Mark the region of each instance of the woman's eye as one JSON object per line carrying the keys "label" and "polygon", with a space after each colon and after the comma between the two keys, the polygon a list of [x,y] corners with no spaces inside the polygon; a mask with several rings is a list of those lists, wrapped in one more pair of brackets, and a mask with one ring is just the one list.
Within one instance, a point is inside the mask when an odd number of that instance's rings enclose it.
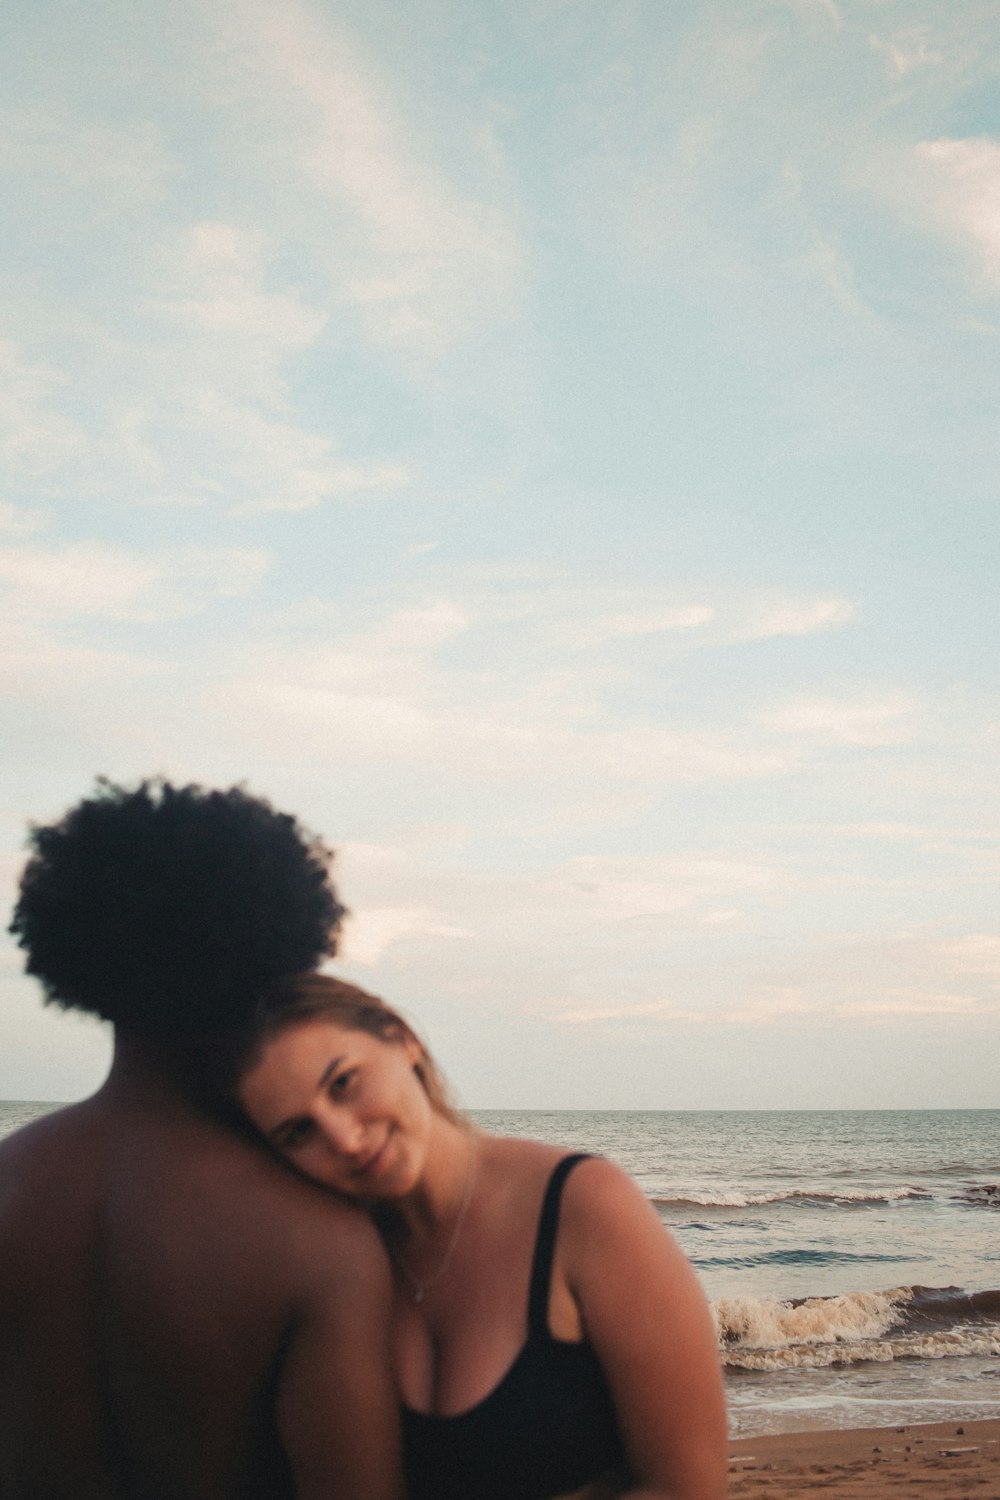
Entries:
{"label": "woman's eye", "polygon": [[329,1085],[329,1092],[332,1097],[341,1098],[348,1090],[356,1074],[356,1069],[348,1069],[332,1078]]}
{"label": "woman's eye", "polygon": [[309,1137],[314,1127],[312,1121],[308,1119],[291,1122],[282,1132],[276,1142],[279,1148],[284,1151],[291,1150],[302,1145]]}

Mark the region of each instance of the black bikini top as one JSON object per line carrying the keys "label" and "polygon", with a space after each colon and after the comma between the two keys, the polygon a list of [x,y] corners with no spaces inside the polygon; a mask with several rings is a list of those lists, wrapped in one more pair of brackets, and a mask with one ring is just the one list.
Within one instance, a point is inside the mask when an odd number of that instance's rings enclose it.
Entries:
{"label": "black bikini top", "polygon": [[584,1153],[561,1158],[548,1181],[540,1215],[530,1280],[527,1339],[510,1368],[488,1395],[470,1410],[448,1417],[425,1414],[403,1407],[404,1462],[408,1500],[547,1500],[572,1491],[624,1462],[624,1449],[610,1393],[596,1354],[588,1343],[554,1339],[548,1327],[549,1294],[563,1184]]}

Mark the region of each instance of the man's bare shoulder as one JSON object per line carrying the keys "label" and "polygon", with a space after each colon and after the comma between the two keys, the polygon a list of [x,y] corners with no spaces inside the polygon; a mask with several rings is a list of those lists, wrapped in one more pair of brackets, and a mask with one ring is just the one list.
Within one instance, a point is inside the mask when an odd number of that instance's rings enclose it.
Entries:
{"label": "man's bare shoulder", "polygon": [[91,1220],[97,1206],[119,1246],[132,1245],[143,1260],[194,1257],[209,1275],[213,1267],[220,1276],[231,1263],[245,1278],[255,1266],[262,1282],[305,1285],[321,1269],[331,1290],[339,1280],[366,1274],[381,1276],[382,1245],[367,1215],[345,1201],[299,1177],[256,1142],[229,1127],[183,1108],[108,1109],[96,1098],[48,1114],[0,1141],[0,1217],[24,1234],[31,1234],[40,1218],[69,1226]]}
{"label": "man's bare shoulder", "polygon": [[207,1124],[167,1143],[162,1169],[164,1178],[159,1187],[160,1197],[183,1199],[190,1216],[199,1213],[256,1239],[273,1240],[287,1256],[291,1239],[307,1245],[318,1237],[329,1246],[335,1238],[338,1251],[367,1250],[381,1242],[368,1215],[338,1195],[299,1176],[262,1145],[220,1126]]}

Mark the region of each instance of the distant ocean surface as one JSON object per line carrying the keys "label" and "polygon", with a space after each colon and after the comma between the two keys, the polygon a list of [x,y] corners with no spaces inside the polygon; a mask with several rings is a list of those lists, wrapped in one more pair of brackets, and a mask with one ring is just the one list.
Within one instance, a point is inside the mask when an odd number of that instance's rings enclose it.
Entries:
{"label": "distant ocean surface", "polygon": [[[1000,1412],[1000,1110],[988,1111],[770,1112],[610,1112],[474,1111],[476,1122],[498,1133],[531,1137],[604,1154],[631,1172],[692,1260],[715,1311],[734,1435],[994,1417]],[[0,1101],[0,1135],[56,1106]]]}

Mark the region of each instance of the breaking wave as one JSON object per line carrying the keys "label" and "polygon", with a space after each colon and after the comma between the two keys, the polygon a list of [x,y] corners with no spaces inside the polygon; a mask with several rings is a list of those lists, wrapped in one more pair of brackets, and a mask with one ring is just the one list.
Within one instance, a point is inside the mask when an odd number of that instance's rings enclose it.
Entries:
{"label": "breaking wave", "polygon": [[958,1288],[904,1286],[882,1292],[856,1292],[842,1295],[785,1301],[744,1297],[718,1299],[713,1308],[724,1365],[735,1370],[772,1371],[900,1360],[922,1360],[969,1356],[1000,1357],[1000,1291],[965,1292]]}
{"label": "breaking wave", "polygon": [[654,1196],[649,1200],[658,1208],[696,1207],[701,1208],[740,1208],[785,1203],[855,1207],[904,1201],[931,1201],[934,1195],[926,1190],[909,1186],[875,1189],[856,1189],[826,1190],[809,1188],[768,1191],[758,1193],[737,1191],[698,1191],[682,1196]]}

